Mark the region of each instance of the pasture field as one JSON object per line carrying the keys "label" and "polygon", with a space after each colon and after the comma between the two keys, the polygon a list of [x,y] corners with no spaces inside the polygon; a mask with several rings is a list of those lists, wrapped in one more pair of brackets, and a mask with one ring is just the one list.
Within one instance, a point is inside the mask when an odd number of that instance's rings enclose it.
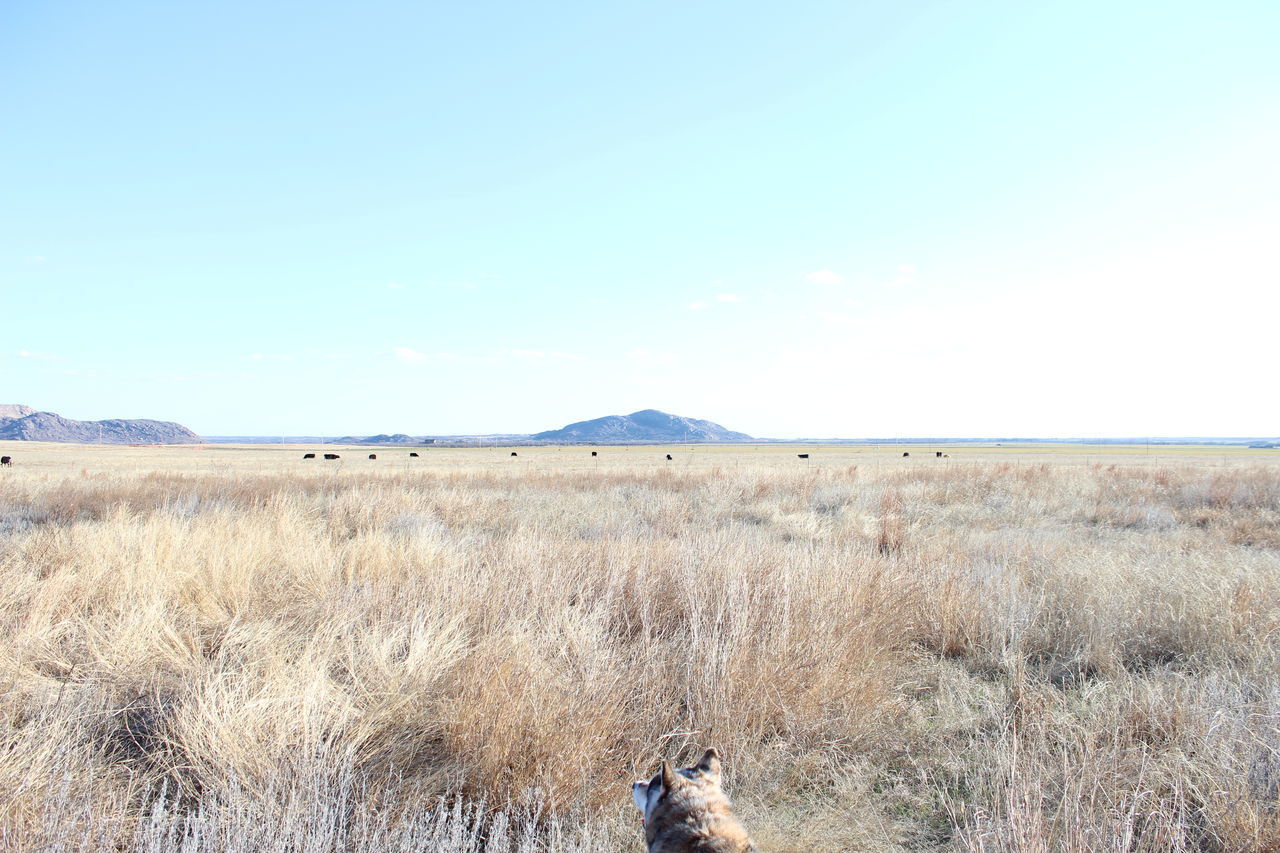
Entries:
{"label": "pasture field", "polygon": [[[685,761],[714,744],[726,758],[725,787],[763,851],[1280,851],[1280,452],[1242,448],[1036,445],[652,447],[552,448],[417,449],[254,446],[147,448],[0,443],[16,465],[0,469],[0,851],[642,851],[629,784],[666,757]],[[341,453],[340,462],[302,461],[303,450]]]}

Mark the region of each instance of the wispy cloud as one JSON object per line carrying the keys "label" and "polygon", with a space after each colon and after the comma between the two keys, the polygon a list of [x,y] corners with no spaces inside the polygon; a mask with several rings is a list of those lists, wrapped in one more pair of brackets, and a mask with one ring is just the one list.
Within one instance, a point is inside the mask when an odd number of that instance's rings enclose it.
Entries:
{"label": "wispy cloud", "polygon": [[624,353],[629,360],[648,366],[663,366],[675,363],[681,359],[679,355],[670,351],[656,351],[645,348],[637,348]]}
{"label": "wispy cloud", "polygon": [[424,361],[430,357],[426,354],[405,346],[397,346],[392,349],[392,353],[396,359],[408,363],[414,363]]}
{"label": "wispy cloud", "polygon": [[470,364],[496,364],[515,361],[530,364],[549,364],[563,362],[573,362],[586,360],[582,355],[568,352],[527,348],[517,348],[479,352],[423,352],[407,346],[398,346],[387,350],[380,351],[378,355],[385,357],[389,355],[402,363],[411,364],[446,361]]}
{"label": "wispy cloud", "polygon": [[699,300],[693,302],[688,305],[688,310],[699,310],[703,309],[707,307],[707,302]]}
{"label": "wispy cloud", "polygon": [[475,283],[467,281],[448,281],[428,280],[423,282],[424,285],[434,288],[457,289],[468,291],[478,289]]}
{"label": "wispy cloud", "polygon": [[183,383],[201,381],[206,381],[224,378],[225,374],[219,371],[202,370],[198,371],[161,370],[144,372],[141,376],[150,381],[173,383]]}
{"label": "wispy cloud", "polygon": [[816,318],[831,325],[844,326],[851,326],[857,324],[858,320],[853,315],[824,311],[819,311],[814,314]]}
{"label": "wispy cloud", "polygon": [[821,269],[808,274],[804,277],[810,281],[821,284],[839,284],[843,282],[844,278],[841,274],[829,269]]}
{"label": "wispy cloud", "polygon": [[738,303],[742,301],[742,299],[739,295],[732,293],[721,293],[716,296],[716,300],[723,303]]}
{"label": "wispy cloud", "polygon": [[57,369],[41,369],[40,373],[46,375],[53,375],[95,378],[105,376],[109,376],[114,373],[109,370],[73,368],[59,368]]}
{"label": "wispy cloud", "polygon": [[57,362],[63,362],[67,360],[66,357],[53,354],[23,349],[16,351],[16,355],[20,358],[38,361]]}
{"label": "wispy cloud", "polygon": [[44,263],[48,260],[45,256],[35,255],[24,257],[24,262],[28,264],[37,264]]}
{"label": "wispy cloud", "polygon": [[511,349],[499,352],[499,355],[524,361],[537,362],[557,360],[562,361],[577,361],[584,360],[582,356],[572,353],[557,351],[547,351],[531,349]]}
{"label": "wispy cloud", "polygon": [[405,289],[405,285],[397,282],[390,282],[386,284],[386,289],[400,290]]}
{"label": "wispy cloud", "polygon": [[914,283],[917,270],[915,264],[904,263],[896,264],[895,271],[895,276],[891,279],[885,282],[886,286],[893,287],[899,287]]}

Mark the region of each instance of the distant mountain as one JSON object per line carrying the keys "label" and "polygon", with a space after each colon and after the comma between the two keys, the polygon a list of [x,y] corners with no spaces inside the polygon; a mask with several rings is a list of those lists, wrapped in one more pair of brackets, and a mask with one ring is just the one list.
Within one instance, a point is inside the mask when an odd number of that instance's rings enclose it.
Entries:
{"label": "distant mountain", "polygon": [[[36,412],[24,406],[2,406],[0,410],[0,440],[18,440],[75,443],[131,444],[180,444],[203,443],[201,437],[178,423],[142,419],[113,419],[98,421],[79,421],[66,418],[51,412]],[[4,416],[3,412],[24,410],[26,414],[17,416]]]}
{"label": "distant mountain", "polygon": [[13,404],[0,404],[0,419],[20,418],[34,413],[37,411],[25,405]]}
{"label": "distant mountain", "polygon": [[366,437],[350,436],[335,439],[330,443],[353,445],[377,445],[381,446],[396,445],[421,445],[434,443],[434,439],[426,439],[405,434],[380,434]]}
{"label": "distant mountain", "polygon": [[563,428],[534,434],[531,438],[538,441],[586,443],[671,442],[727,442],[752,440],[750,436],[743,433],[731,431],[713,422],[673,415],[649,408],[626,415],[614,415],[570,424]]}

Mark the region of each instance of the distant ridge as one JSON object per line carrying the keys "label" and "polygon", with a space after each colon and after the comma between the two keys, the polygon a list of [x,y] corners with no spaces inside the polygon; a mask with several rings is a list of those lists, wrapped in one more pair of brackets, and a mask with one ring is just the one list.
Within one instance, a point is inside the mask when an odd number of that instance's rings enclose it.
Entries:
{"label": "distant ridge", "polygon": [[334,444],[387,446],[408,445],[418,446],[426,444],[433,444],[435,440],[426,438],[412,436],[407,434],[380,434],[366,437],[350,436],[333,439]]}
{"label": "distant ridge", "polygon": [[[2,405],[0,409],[0,440],[13,440],[95,444],[189,444],[202,443],[203,439],[191,430],[177,423],[144,419],[113,419],[97,421],[81,421],[65,418],[53,412],[40,412],[21,405]],[[5,414],[9,412],[26,412],[15,416]]]}
{"label": "distant ridge", "polygon": [[753,438],[746,434],[729,430],[713,422],[674,415],[652,409],[645,409],[626,415],[613,415],[570,424],[560,429],[537,433],[530,437],[537,441],[586,443],[675,442],[722,442],[749,441]]}

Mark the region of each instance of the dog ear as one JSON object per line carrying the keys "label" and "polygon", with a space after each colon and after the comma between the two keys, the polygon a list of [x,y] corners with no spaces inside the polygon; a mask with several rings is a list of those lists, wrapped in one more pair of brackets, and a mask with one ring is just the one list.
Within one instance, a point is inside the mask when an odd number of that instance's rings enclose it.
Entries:
{"label": "dog ear", "polygon": [[721,763],[718,751],[714,748],[708,748],[696,766],[696,769],[709,776],[718,783],[721,773]]}
{"label": "dog ear", "polygon": [[676,788],[681,784],[685,782],[684,778],[673,770],[668,760],[663,760],[661,764],[661,783],[663,795]]}

